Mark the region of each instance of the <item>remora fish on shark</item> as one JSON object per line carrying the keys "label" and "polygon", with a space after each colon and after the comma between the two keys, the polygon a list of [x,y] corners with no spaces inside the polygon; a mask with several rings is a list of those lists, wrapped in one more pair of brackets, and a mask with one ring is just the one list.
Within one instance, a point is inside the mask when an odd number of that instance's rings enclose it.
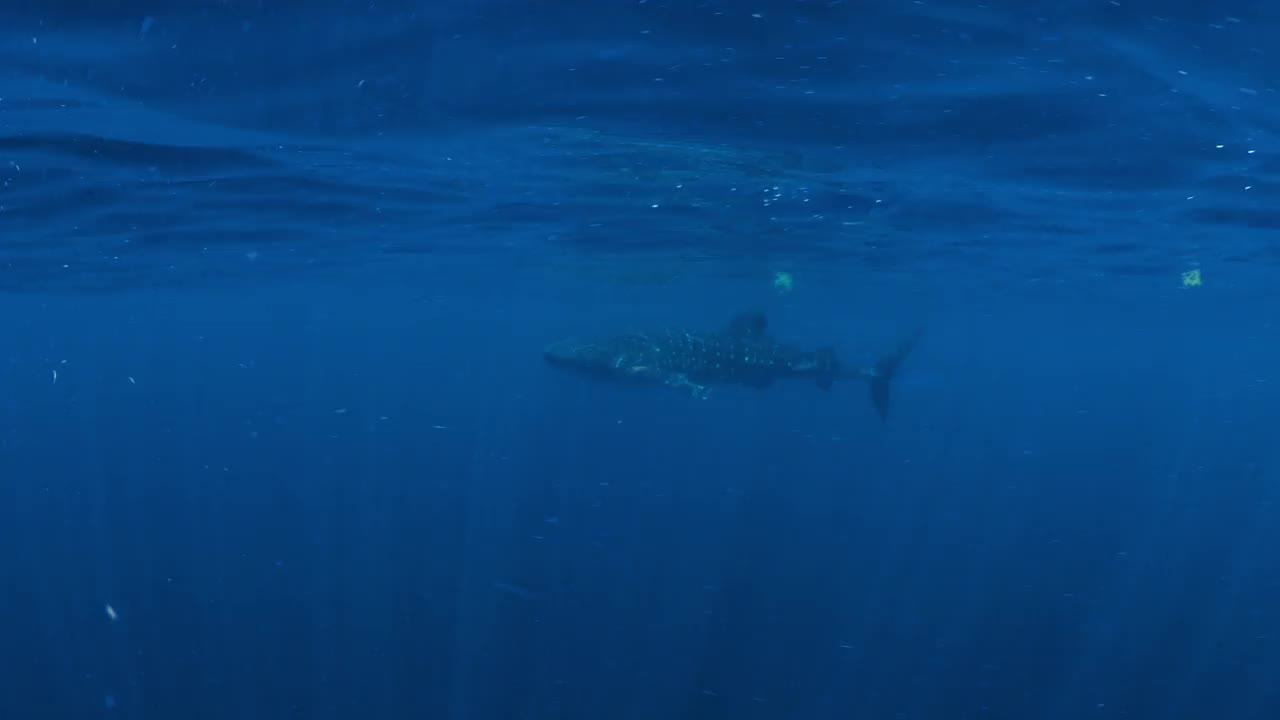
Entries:
{"label": "remora fish on shark", "polygon": [[806,352],[778,342],[768,333],[765,313],[747,312],[734,317],[727,328],[718,332],[700,332],[672,329],[619,335],[586,341],[563,340],[547,347],[544,354],[548,363],[577,373],[614,382],[658,384],[689,389],[695,396],[706,398],[710,386],[732,384],[764,388],[781,379],[810,379],[826,391],[836,380],[857,379],[869,381],[871,402],[881,419],[887,419],[891,379],[922,333],[917,332],[870,368],[845,368],[831,347]]}

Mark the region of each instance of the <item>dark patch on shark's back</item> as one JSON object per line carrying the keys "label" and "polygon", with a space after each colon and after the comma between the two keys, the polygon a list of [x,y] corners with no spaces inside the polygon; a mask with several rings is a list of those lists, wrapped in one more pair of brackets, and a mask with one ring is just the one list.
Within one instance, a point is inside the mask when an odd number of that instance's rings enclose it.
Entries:
{"label": "dark patch on shark's back", "polygon": [[732,318],[727,331],[729,336],[736,337],[764,339],[767,335],[767,317],[763,311],[747,311],[739,314]]}

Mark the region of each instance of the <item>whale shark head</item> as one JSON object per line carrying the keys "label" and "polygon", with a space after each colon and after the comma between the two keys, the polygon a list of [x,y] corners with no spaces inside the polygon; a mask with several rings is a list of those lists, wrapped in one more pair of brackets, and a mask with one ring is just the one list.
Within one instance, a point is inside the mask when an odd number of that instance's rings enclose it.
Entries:
{"label": "whale shark head", "polygon": [[544,351],[544,357],[549,364],[568,369],[586,369],[601,364],[605,358],[599,347],[592,343],[573,340],[562,340],[549,344]]}
{"label": "whale shark head", "polygon": [[547,346],[544,351],[545,360],[553,366],[580,373],[599,375],[613,374],[617,360],[607,349],[596,343],[569,339],[558,341]]}
{"label": "whale shark head", "polygon": [[644,381],[654,379],[659,374],[656,368],[650,367],[636,351],[631,338],[622,337],[600,341],[562,340],[548,345],[544,350],[544,357],[548,364],[575,374],[614,380]]}

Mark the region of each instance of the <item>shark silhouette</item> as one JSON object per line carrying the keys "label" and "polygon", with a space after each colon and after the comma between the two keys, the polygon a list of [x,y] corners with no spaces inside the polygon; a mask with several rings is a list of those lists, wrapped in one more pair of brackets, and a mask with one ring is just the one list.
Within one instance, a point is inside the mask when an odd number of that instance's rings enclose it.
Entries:
{"label": "shark silhouette", "polygon": [[544,352],[547,363],[576,373],[617,383],[639,383],[683,388],[704,399],[712,386],[733,384],[764,389],[781,379],[809,379],[826,391],[838,380],[855,379],[869,381],[871,403],[882,421],[888,417],[891,380],[920,337],[919,330],[870,368],[845,368],[830,346],[807,352],[776,341],[768,332],[766,314],[754,310],[736,315],[724,329],[715,333],[674,329],[625,334],[583,341],[563,340],[549,345]]}

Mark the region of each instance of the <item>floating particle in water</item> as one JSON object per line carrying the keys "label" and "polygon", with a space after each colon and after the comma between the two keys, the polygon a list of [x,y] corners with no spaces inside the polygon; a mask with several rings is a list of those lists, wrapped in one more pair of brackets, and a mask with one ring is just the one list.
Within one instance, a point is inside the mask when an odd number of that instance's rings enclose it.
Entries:
{"label": "floating particle in water", "polygon": [[790,292],[794,286],[794,279],[791,273],[780,271],[775,273],[773,285],[776,291],[780,294],[785,294]]}
{"label": "floating particle in water", "polygon": [[1192,269],[1181,274],[1182,282],[1182,286],[1185,288],[1200,287],[1202,284],[1201,270],[1197,269]]}
{"label": "floating particle in water", "polygon": [[105,607],[105,611],[109,620],[113,622],[118,620],[118,614],[116,610],[108,603]]}

